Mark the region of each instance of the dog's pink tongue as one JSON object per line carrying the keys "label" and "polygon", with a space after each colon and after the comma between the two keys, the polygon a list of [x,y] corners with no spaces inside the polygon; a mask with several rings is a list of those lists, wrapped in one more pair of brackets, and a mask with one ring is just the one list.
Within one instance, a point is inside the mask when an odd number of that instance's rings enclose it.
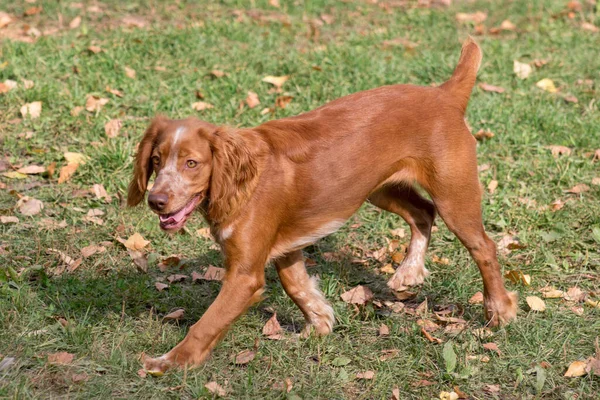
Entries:
{"label": "dog's pink tongue", "polygon": [[182,221],[186,214],[186,210],[187,206],[185,208],[174,214],[166,216],[167,215],[160,215],[159,218],[162,223],[178,223]]}

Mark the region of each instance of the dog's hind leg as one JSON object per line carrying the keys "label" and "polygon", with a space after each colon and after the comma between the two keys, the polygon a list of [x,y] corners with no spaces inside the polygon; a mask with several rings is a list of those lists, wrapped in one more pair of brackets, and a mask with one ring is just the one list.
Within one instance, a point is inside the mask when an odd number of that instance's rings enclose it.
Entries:
{"label": "dog's hind leg", "polygon": [[318,279],[315,277],[310,277],[306,270],[304,260],[301,249],[290,253],[274,261],[284,290],[300,309],[304,315],[306,320],[306,325],[301,336],[308,336],[313,328],[318,335],[323,335],[331,333],[334,321],[334,315],[333,310],[318,287]]}
{"label": "dog's hind leg", "polygon": [[425,254],[429,241],[433,222],[435,217],[435,208],[432,202],[424,198],[411,186],[399,184],[391,186],[385,186],[374,193],[369,197],[369,201],[376,206],[400,216],[409,224],[411,232],[411,238],[407,254],[388,283],[389,287],[395,290],[402,290],[408,286],[421,284],[429,273],[424,264]]}

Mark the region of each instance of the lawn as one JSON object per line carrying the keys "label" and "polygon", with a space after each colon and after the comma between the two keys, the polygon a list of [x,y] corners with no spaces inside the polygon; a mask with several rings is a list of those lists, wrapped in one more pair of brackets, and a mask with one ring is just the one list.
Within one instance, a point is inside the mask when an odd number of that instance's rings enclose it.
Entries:
{"label": "lawn", "polygon": [[[600,80],[600,8],[591,1],[456,1],[369,1],[190,1],[0,1],[0,94],[0,398],[213,398],[206,384],[214,381],[224,389],[224,398],[353,399],[390,399],[432,399],[452,391],[476,399],[598,399],[600,370],[564,377],[571,363],[600,356],[600,112],[598,104]],[[267,266],[267,297],[240,319],[201,368],[170,372],[159,378],[143,375],[140,359],[143,353],[156,357],[175,345],[211,303],[221,283],[190,277],[222,262],[221,255],[206,233],[200,216],[191,219],[182,235],[165,235],[148,207],[125,208],[125,196],[137,143],[150,119],[159,112],[175,119],[193,115],[216,124],[248,126],[304,112],[349,93],[394,83],[439,84],[449,77],[459,56],[461,40],[473,34],[485,53],[477,83],[501,87],[475,86],[466,117],[480,139],[478,147],[485,227],[497,244],[508,288],[519,293],[519,320],[503,328],[485,329],[482,306],[470,298],[483,288],[479,272],[465,249],[438,218],[425,265],[432,273],[425,283],[398,298],[385,287],[393,258],[401,258],[409,227],[397,217],[366,204],[340,231],[304,250],[313,263],[308,273],[321,276],[321,288],[336,311],[336,326],[328,337],[299,338],[304,317],[282,290],[273,267]],[[147,273],[137,267],[120,240],[136,233],[150,242],[141,250],[148,263]],[[375,298],[363,305],[347,305],[339,295],[358,285],[370,287]],[[275,312],[282,327],[281,340],[269,340],[261,330]],[[254,350],[254,359],[240,366],[234,362],[236,354]],[[262,80],[268,76],[289,76],[280,89]],[[546,311],[532,311],[527,296],[542,298]],[[250,109],[247,92],[255,92],[261,103]],[[183,317],[173,321],[163,317],[182,307]],[[524,64],[527,77],[516,75],[514,61]],[[188,276],[181,282],[168,282],[174,273]],[[372,380],[356,376],[372,370]],[[98,245],[96,254],[81,254]],[[170,286],[159,292],[156,282]]]}

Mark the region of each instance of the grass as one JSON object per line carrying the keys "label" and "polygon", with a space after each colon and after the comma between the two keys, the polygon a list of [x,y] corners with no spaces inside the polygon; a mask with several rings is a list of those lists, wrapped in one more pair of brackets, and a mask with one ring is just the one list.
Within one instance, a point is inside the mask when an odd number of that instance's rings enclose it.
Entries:
{"label": "grass", "polygon": [[[36,85],[27,91],[21,86],[0,96],[0,139],[3,157],[14,166],[64,164],[64,151],[84,153],[89,159],[66,184],[35,175],[21,180],[0,177],[0,214],[19,217],[19,224],[0,224],[0,357],[14,357],[16,363],[0,372],[0,398],[212,398],[204,385],[213,379],[229,390],[228,398],[390,398],[393,387],[399,387],[402,398],[434,398],[456,385],[473,398],[593,399],[600,389],[599,377],[564,378],[569,363],[592,356],[600,327],[600,309],[584,306],[583,316],[575,314],[564,300],[548,300],[546,313],[530,313],[524,299],[547,284],[565,290],[576,285],[587,293],[600,292],[600,187],[591,183],[600,171],[589,153],[600,147],[598,97],[600,59],[596,56],[600,35],[580,28],[581,21],[600,24],[600,14],[588,5],[569,19],[562,1],[457,2],[450,8],[398,7],[368,2],[282,2],[279,10],[259,0],[252,7],[241,1],[205,2],[121,2],[110,0],[98,3],[101,13],[72,7],[66,2],[41,1],[43,12],[22,18],[31,3],[0,0],[0,9],[20,18],[6,30],[27,23],[42,31],[57,28],[61,17],[64,27],[32,43],[4,40],[0,48],[0,81],[30,79]],[[478,80],[506,88],[502,95],[475,88],[467,115],[473,130],[490,129],[496,136],[479,144],[479,163],[490,166],[479,175],[484,186],[498,180],[498,189],[483,200],[485,227],[495,240],[514,234],[525,247],[500,256],[504,270],[521,270],[532,277],[532,286],[506,284],[520,294],[519,320],[481,340],[472,331],[483,326],[481,305],[470,305],[467,300],[481,288],[481,278],[466,251],[439,220],[428,253],[427,265],[433,274],[406,305],[411,307],[427,299],[430,310],[451,305],[462,311],[469,327],[454,338],[440,330],[431,334],[451,344],[459,359],[455,373],[448,373],[441,344],[431,343],[422,335],[415,316],[369,305],[356,309],[342,302],[339,295],[359,283],[371,287],[379,300],[389,298],[380,263],[364,255],[385,245],[391,228],[406,227],[399,218],[366,205],[340,231],[305,250],[318,264],[309,273],[320,275],[322,288],[336,311],[337,323],[333,334],[323,338],[297,339],[303,323],[301,314],[283,292],[272,268],[267,268],[268,297],[239,320],[203,367],[185,372],[176,370],[159,379],[138,377],[140,352],[158,356],[176,344],[214,299],[220,285],[216,282],[172,284],[170,289],[159,293],[153,283],[175,272],[187,274],[221,262],[220,254],[195,231],[205,225],[198,217],[189,223],[185,234],[167,237],[147,208],[127,209],[122,204],[132,168],[132,155],[149,118],[160,112],[175,118],[195,115],[217,124],[252,126],[270,119],[304,112],[341,96],[364,89],[401,82],[427,85],[447,80],[457,60],[462,37],[474,32],[474,24],[459,24],[454,17],[457,12],[487,12],[486,28],[495,27],[508,18],[518,30],[478,36],[485,55]],[[139,274],[115,236],[127,237],[136,231],[152,242],[149,273]],[[244,367],[232,364],[231,356],[252,346],[274,310],[286,331],[282,342],[260,339],[256,358]],[[78,259],[81,247],[111,241],[106,252],[87,258],[75,272],[52,276],[61,261],[45,249],[56,248]],[[291,75],[283,91],[294,98],[286,108],[262,116],[261,108],[273,106],[278,95],[260,80],[267,75]],[[44,201],[44,211],[32,217],[21,216],[14,205],[21,194]],[[100,112],[71,115],[72,108],[84,105],[88,93],[111,99]],[[524,81],[513,75],[513,60],[529,62],[547,60]],[[186,261],[180,270],[158,271],[155,259],[178,253]],[[21,118],[19,107],[34,100],[44,103],[40,119]],[[100,182],[114,198],[108,203],[80,193]],[[107,139],[102,126],[115,117],[124,122],[119,137]],[[61,351],[76,355],[69,365],[48,364],[46,355]],[[262,105],[254,109],[238,108],[250,89],[259,95]],[[162,322],[162,316],[181,306],[187,312],[179,324]],[[215,108],[200,112],[191,109],[198,90]],[[412,51],[382,43],[400,36],[418,44]],[[90,207],[104,210],[102,227],[83,219]],[[571,155],[554,158],[545,146],[562,144],[574,150]],[[551,78],[561,91],[549,94],[534,85],[543,78]],[[126,15],[143,17],[147,23],[143,28],[128,27],[121,21]],[[369,262],[355,265],[348,256],[333,261],[326,253],[356,254]],[[294,384],[289,394],[272,387],[289,376]],[[564,192],[580,182],[591,188],[579,196]],[[354,380],[356,372],[375,370],[374,380]],[[378,337],[377,330],[383,322],[391,328],[389,337]],[[546,206],[561,198],[566,205],[556,213]],[[498,343],[501,355],[482,348],[484,342]],[[77,29],[64,28],[79,14],[83,21]],[[333,23],[315,24],[322,14],[333,15]],[[449,266],[432,262],[431,255],[449,258]],[[381,361],[382,350],[397,349],[395,356]],[[47,219],[67,222],[65,228],[52,228]],[[106,92],[107,85],[124,93],[122,99]],[[124,75],[125,66],[137,71],[135,80]],[[209,74],[214,68],[227,73],[217,80]],[[98,55],[86,50],[92,44],[104,49]],[[578,97],[578,104],[564,101],[566,93]],[[486,385],[499,385],[500,391],[492,394]]]}

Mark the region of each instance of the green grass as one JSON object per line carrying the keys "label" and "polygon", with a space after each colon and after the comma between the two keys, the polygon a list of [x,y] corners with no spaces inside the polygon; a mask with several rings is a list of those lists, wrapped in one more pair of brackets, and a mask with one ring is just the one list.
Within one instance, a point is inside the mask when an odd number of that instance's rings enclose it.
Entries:
{"label": "green grass", "polygon": [[[21,18],[29,2],[0,0],[0,9],[42,31],[58,26],[59,14],[65,27],[78,14],[84,18],[78,29],[64,29],[30,43],[3,40],[0,49],[0,81],[30,79],[36,83],[29,91],[20,87],[0,96],[0,139],[3,157],[13,165],[64,165],[64,151],[82,152],[90,158],[66,184],[35,175],[21,181],[0,176],[0,214],[19,216],[19,224],[0,224],[0,336],[0,357],[15,357],[15,364],[0,373],[0,398],[211,398],[204,384],[214,379],[228,389],[230,398],[339,398],[388,399],[396,386],[405,398],[433,398],[457,385],[473,398],[534,398],[555,399],[598,398],[599,377],[563,378],[570,362],[592,356],[600,328],[600,310],[585,306],[583,316],[576,315],[564,300],[548,300],[546,313],[530,313],[524,299],[548,284],[564,290],[575,285],[588,292],[600,293],[600,186],[590,184],[600,172],[589,153],[600,147],[598,96],[600,35],[579,28],[583,20],[600,25],[600,14],[588,5],[571,20],[562,1],[459,2],[450,8],[384,7],[368,2],[283,1],[280,10],[258,0],[252,10],[244,1],[205,2],[120,2],[112,0],[99,3],[102,13],[84,12],[64,2],[44,1],[41,14]],[[339,294],[360,283],[371,287],[379,300],[390,298],[378,261],[352,265],[351,256],[328,262],[325,252],[363,255],[386,244],[390,228],[406,227],[399,218],[366,205],[341,231],[305,250],[319,264],[309,272],[320,275],[322,288],[336,311],[337,323],[331,336],[301,340],[296,335],[303,325],[302,315],[284,294],[271,266],[267,270],[267,298],[237,322],[204,366],[190,371],[173,371],[161,378],[139,378],[140,354],[158,355],[174,346],[215,298],[219,283],[174,283],[168,291],[157,292],[153,282],[179,270],[160,272],[152,261],[148,274],[139,274],[116,237],[139,232],[151,242],[150,252],[161,257],[179,253],[186,261],[181,274],[222,263],[211,243],[194,232],[204,224],[198,217],[189,223],[185,235],[165,236],[148,208],[126,209],[122,201],[132,168],[132,155],[149,118],[160,112],[175,118],[195,115],[217,124],[252,127],[274,117],[259,111],[274,104],[276,96],[261,79],[267,75],[291,75],[283,93],[294,97],[286,109],[277,109],[275,118],[297,114],[349,93],[393,83],[439,84],[449,77],[458,57],[461,39],[474,32],[473,25],[456,23],[456,12],[487,11],[487,29],[511,19],[518,31],[477,37],[485,55],[478,80],[507,88],[503,95],[474,90],[467,117],[474,130],[490,129],[496,136],[479,144],[479,162],[491,167],[479,174],[484,187],[495,178],[499,188],[483,200],[485,227],[496,241],[509,232],[527,246],[500,257],[505,271],[519,269],[533,277],[531,287],[506,283],[520,294],[519,320],[481,340],[472,331],[483,326],[481,306],[466,302],[481,286],[481,278],[467,252],[439,220],[428,252],[427,267],[433,272],[408,306],[427,299],[430,309],[453,304],[463,311],[469,327],[455,338],[436,330],[432,335],[451,342],[459,359],[455,374],[447,373],[441,345],[428,342],[411,314],[393,314],[369,305],[356,310],[341,301]],[[260,340],[256,358],[246,366],[234,366],[231,356],[252,346],[274,310],[286,330],[283,341]],[[82,247],[104,241],[114,242],[106,252],[87,258],[75,272],[51,276],[60,261],[45,250],[55,247],[78,259]],[[34,217],[21,216],[14,206],[20,194],[43,200],[44,210]],[[74,107],[84,105],[88,93],[111,99],[99,113],[69,114]],[[529,63],[537,58],[549,61],[522,81],[513,74],[513,59]],[[101,182],[114,199],[109,203],[75,194]],[[17,120],[22,104],[43,101],[41,118]],[[310,36],[309,22],[324,13],[334,16],[334,22],[320,27],[318,37]],[[46,355],[60,351],[76,354],[71,365],[50,365]],[[400,47],[386,48],[381,42],[403,36],[419,45],[411,52]],[[115,117],[124,121],[119,138],[105,137],[103,125]],[[103,227],[84,221],[85,213],[74,209],[102,208]],[[262,105],[253,109],[238,109],[250,89],[259,95]],[[191,110],[198,89],[215,108],[201,112]],[[162,316],[180,306],[187,311],[180,324],[162,322]],[[144,16],[149,25],[131,29],[120,22],[125,15]],[[552,78],[561,91],[557,94],[546,93],[534,85],[542,78]],[[553,158],[546,145],[564,145],[573,149],[572,155]],[[295,382],[289,395],[271,387],[288,376]],[[579,182],[591,187],[579,197],[564,192]],[[49,230],[42,218],[67,221],[67,227]],[[374,381],[354,380],[357,371],[375,370]],[[499,344],[500,356],[481,348],[487,340]],[[558,198],[567,204],[557,212],[543,208]],[[391,327],[390,337],[376,336],[381,322]],[[431,262],[432,254],[450,259],[449,266]],[[381,361],[382,350],[397,349],[397,356]],[[105,92],[106,85],[124,92],[123,99]],[[486,384],[500,385],[500,394],[485,393]],[[137,70],[136,80],[125,77],[124,66]],[[216,80],[209,74],[215,68],[228,74]],[[548,363],[542,385],[538,367],[543,362]],[[73,382],[73,374],[87,373],[87,381]],[[565,93],[577,96],[578,104],[563,101]],[[349,364],[337,367],[336,357],[349,357]],[[86,50],[92,44],[104,49],[96,55]],[[490,356],[487,364],[468,356]],[[535,200],[535,206],[524,206],[523,199]],[[425,378],[431,386],[414,385]],[[18,135],[32,131],[30,140]],[[66,328],[57,319],[68,320]]]}

